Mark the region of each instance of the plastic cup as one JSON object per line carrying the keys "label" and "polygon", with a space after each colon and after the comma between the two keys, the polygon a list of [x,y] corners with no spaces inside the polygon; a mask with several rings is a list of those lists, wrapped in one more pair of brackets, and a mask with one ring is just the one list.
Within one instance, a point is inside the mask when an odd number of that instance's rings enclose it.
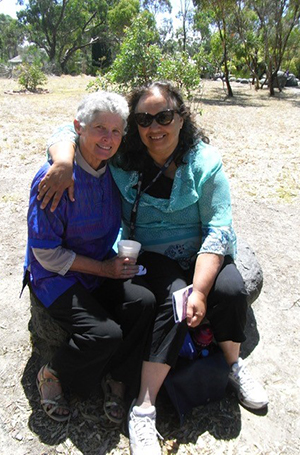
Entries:
{"label": "plastic cup", "polygon": [[120,257],[124,257],[133,258],[137,259],[139,252],[141,248],[141,244],[139,242],[132,240],[122,240],[118,242],[118,256]]}

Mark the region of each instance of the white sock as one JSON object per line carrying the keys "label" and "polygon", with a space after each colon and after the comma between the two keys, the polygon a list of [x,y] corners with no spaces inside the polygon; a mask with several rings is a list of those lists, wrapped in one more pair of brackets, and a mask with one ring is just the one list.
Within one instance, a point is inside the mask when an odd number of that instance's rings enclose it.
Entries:
{"label": "white sock", "polygon": [[143,417],[142,416],[152,415],[151,414],[155,413],[156,409],[155,406],[151,406],[146,408],[138,406],[134,406],[133,409],[135,415]]}

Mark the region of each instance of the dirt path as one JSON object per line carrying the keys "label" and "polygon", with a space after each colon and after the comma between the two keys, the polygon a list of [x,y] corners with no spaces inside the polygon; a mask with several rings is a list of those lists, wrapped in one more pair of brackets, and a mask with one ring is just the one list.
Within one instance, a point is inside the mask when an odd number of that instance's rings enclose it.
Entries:
{"label": "dirt path", "polygon": [[[180,429],[173,409],[169,407],[162,409],[158,423],[159,431],[165,436],[164,453],[192,454],[271,455],[293,455],[299,453],[300,365],[299,359],[300,307],[300,258],[298,253],[300,216],[300,157],[299,142],[300,106],[300,89],[287,89],[276,99],[270,99],[266,91],[257,93],[247,86],[233,85],[236,99],[227,101],[220,82],[206,82],[204,88],[201,106],[203,114],[200,118],[213,144],[221,150],[225,166],[231,181],[235,227],[238,235],[246,240],[255,251],[264,272],[264,285],[261,295],[249,311],[248,339],[243,348],[243,353],[254,375],[265,384],[271,402],[266,413],[253,414],[239,406],[234,396],[229,394],[220,402],[195,409]],[[55,423],[46,418],[39,405],[35,379],[40,359],[32,353],[28,329],[29,311],[28,291],[19,299],[23,260],[26,238],[26,215],[30,182],[35,172],[44,160],[44,144],[53,127],[72,118],[76,107],[84,92],[89,78],[50,78],[47,86],[49,93],[42,95],[18,95],[8,91],[17,90],[15,81],[0,79],[0,226],[1,230],[0,259],[0,379],[1,395],[0,418],[0,452],[6,455],[92,454],[128,454],[128,440],[124,432],[106,431],[101,427],[101,401],[98,397],[75,405],[71,423],[67,426]]]}

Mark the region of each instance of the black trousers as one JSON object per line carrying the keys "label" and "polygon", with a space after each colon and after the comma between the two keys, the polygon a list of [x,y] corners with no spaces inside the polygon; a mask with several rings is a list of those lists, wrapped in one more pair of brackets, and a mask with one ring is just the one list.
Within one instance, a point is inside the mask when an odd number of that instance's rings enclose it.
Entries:
{"label": "black trousers", "polygon": [[[177,262],[165,256],[150,252],[144,252],[139,258],[138,262],[147,268],[147,274],[142,277],[134,277],[133,282],[147,288],[152,291],[156,298],[156,314],[153,327],[145,352],[144,360],[166,363],[173,367],[176,361],[187,331],[187,326],[185,321],[179,324],[174,324],[174,320],[172,304],[172,293],[192,283],[194,269],[194,265],[187,271],[182,270]],[[246,322],[247,304],[246,297],[247,295],[243,280],[231,257],[226,256],[222,267],[209,294],[207,301],[207,318],[210,322],[216,341],[228,341],[241,342],[245,340],[244,330]]]}
{"label": "black trousers", "polygon": [[[138,390],[142,360],[167,364],[174,368],[188,328],[186,322],[175,324],[172,303],[172,293],[191,283],[194,267],[187,271],[183,271],[176,261],[157,253],[145,252],[139,257],[138,262],[147,268],[147,274],[127,281],[115,280],[106,280],[97,290],[90,294],[79,284],[72,287],[51,305],[48,310],[52,316],[70,335],[70,340],[58,350],[50,365],[57,371],[63,384],[71,387],[82,395],[93,388],[105,373],[109,370],[115,380],[122,381],[133,390]],[[216,340],[220,342],[229,340],[240,342],[245,340],[244,332],[247,308],[246,293],[243,280],[231,258],[227,256],[207,299],[207,317],[211,324]]]}
{"label": "black trousers", "polygon": [[125,383],[136,395],[139,385],[141,365],[146,342],[149,336],[154,313],[155,303],[154,295],[147,288],[142,288],[128,281],[106,279],[98,289],[90,293],[80,284],[75,284],[56,300],[47,310],[50,314],[70,336],[68,341],[59,348],[49,364],[57,373],[64,388],[69,388],[84,397],[90,394],[99,384],[102,377],[109,371],[114,379]]}

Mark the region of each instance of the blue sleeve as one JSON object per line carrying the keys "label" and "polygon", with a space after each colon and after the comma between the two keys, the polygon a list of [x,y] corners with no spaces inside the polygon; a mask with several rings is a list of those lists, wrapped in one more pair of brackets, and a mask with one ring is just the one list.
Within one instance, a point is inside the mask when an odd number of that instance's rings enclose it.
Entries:
{"label": "blue sleeve", "polygon": [[236,251],[236,236],[232,226],[232,219],[231,200],[229,182],[225,174],[220,156],[212,150],[210,152],[210,164],[206,168],[199,182],[198,192],[200,196],[199,201],[199,206],[202,229],[202,244],[199,253],[211,253],[223,255],[230,255],[235,257]]}
{"label": "blue sleeve", "polygon": [[201,221],[203,227],[211,227],[230,226],[232,222],[231,201],[229,183],[223,169],[221,158],[217,155],[210,154],[210,163],[202,170],[202,174],[198,184],[199,206]]}
{"label": "blue sleeve", "polygon": [[232,227],[210,228],[202,228],[202,244],[199,253],[211,253],[220,255],[224,256],[229,255],[235,258],[237,253],[236,248],[236,235]]}
{"label": "blue sleeve", "polygon": [[54,213],[50,212],[50,207],[47,206],[43,211],[40,207],[41,201],[37,200],[38,187],[39,183],[46,173],[49,168],[49,164],[47,163],[39,170],[34,179],[31,187],[28,214],[28,246],[30,247],[48,249],[48,248],[52,249],[61,246],[65,228],[64,216],[66,207],[66,198],[64,195]]}

